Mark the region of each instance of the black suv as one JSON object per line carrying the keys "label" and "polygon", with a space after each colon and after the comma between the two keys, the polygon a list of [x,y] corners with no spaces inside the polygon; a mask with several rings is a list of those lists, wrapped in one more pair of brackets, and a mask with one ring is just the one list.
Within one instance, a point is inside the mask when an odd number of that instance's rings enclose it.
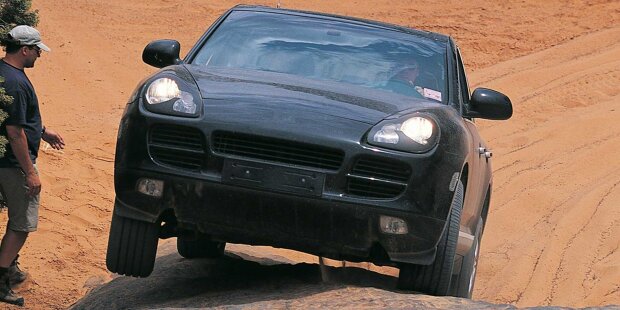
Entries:
{"label": "black suv", "polygon": [[129,276],[146,277],[153,271],[158,238],[177,237],[178,253],[187,258],[217,257],[223,253],[226,242],[287,248],[337,259],[400,267],[399,287],[436,295],[471,296],[480,244],[491,193],[491,154],[477,132],[473,118],[507,119],[513,114],[509,98],[498,92],[480,87],[470,95],[462,61],[456,43],[448,36],[376,22],[324,14],[251,6],[236,6],[221,16],[205,33],[182,61],[179,57],[180,45],[174,40],[153,41],[144,49],[143,61],[161,69],[140,83],[130,98],[120,124],[115,161],[115,203],[107,254],[108,270]]}

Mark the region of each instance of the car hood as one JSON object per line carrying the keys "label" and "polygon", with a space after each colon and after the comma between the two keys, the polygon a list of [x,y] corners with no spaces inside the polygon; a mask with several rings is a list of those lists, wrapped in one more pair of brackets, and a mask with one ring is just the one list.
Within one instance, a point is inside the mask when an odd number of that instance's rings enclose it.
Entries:
{"label": "car hood", "polygon": [[195,79],[202,97],[205,101],[205,109],[209,110],[209,102],[217,102],[218,109],[224,108],[223,101],[228,102],[233,110],[259,114],[263,111],[268,110],[272,113],[280,113],[303,115],[307,118],[318,116],[327,116],[348,119],[369,124],[375,124],[389,116],[407,110],[425,109],[431,106],[443,105],[428,100],[412,98],[377,90],[329,81],[320,81],[279,73],[249,70],[231,69],[207,69],[201,66],[186,65],[186,68]]}

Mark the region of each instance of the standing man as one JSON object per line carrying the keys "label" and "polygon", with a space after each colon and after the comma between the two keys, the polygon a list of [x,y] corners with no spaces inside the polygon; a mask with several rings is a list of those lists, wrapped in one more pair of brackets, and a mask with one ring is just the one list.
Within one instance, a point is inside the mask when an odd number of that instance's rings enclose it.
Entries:
{"label": "standing man", "polygon": [[42,125],[38,101],[34,88],[24,71],[24,68],[32,68],[43,51],[51,51],[41,40],[40,33],[30,26],[20,25],[10,31],[7,38],[1,38],[6,53],[4,58],[0,60],[0,75],[6,80],[0,86],[5,88],[6,94],[13,97],[13,103],[5,109],[9,116],[0,127],[0,134],[5,135],[9,141],[4,158],[0,158],[0,188],[3,192],[8,208],[8,222],[5,234],[0,245],[0,301],[18,305],[24,305],[24,298],[13,293],[11,286],[26,280],[26,274],[19,269],[17,263],[18,254],[30,232],[36,231],[38,220],[39,196],[41,185],[36,166],[36,160],[41,139],[47,142],[55,149],[62,149],[65,143],[60,135]]}

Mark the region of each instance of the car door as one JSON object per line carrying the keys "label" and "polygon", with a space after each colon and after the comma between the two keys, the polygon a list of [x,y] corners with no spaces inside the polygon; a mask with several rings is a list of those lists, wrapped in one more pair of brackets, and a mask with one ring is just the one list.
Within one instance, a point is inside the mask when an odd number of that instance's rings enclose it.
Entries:
{"label": "car door", "polygon": [[[490,154],[484,141],[480,136],[476,125],[473,119],[464,117],[463,120],[471,138],[470,150],[468,160],[469,166],[464,204],[463,208],[461,225],[468,230],[473,234],[476,225],[478,221],[478,215],[482,206],[490,176]],[[467,109],[470,97],[469,89],[462,59],[458,48],[456,48],[456,60],[459,89],[459,100],[463,109]]]}

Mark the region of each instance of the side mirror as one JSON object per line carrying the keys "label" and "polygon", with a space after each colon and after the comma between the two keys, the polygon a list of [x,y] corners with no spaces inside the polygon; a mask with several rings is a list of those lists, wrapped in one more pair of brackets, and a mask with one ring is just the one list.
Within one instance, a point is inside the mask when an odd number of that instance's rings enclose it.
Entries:
{"label": "side mirror", "polygon": [[162,68],[168,66],[182,63],[182,61],[179,57],[180,51],[180,43],[175,40],[156,40],[148,44],[144,49],[142,56],[142,58],[145,63],[158,68]]}
{"label": "side mirror", "polygon": [[466,114],[467,117],[488,119],[493,120],[505,120],[511,118],[513,111],[510,99],[505,95],[499,92],[490,89],[482,88],[476,88],[473,93],[470,101],[469,108]]}

